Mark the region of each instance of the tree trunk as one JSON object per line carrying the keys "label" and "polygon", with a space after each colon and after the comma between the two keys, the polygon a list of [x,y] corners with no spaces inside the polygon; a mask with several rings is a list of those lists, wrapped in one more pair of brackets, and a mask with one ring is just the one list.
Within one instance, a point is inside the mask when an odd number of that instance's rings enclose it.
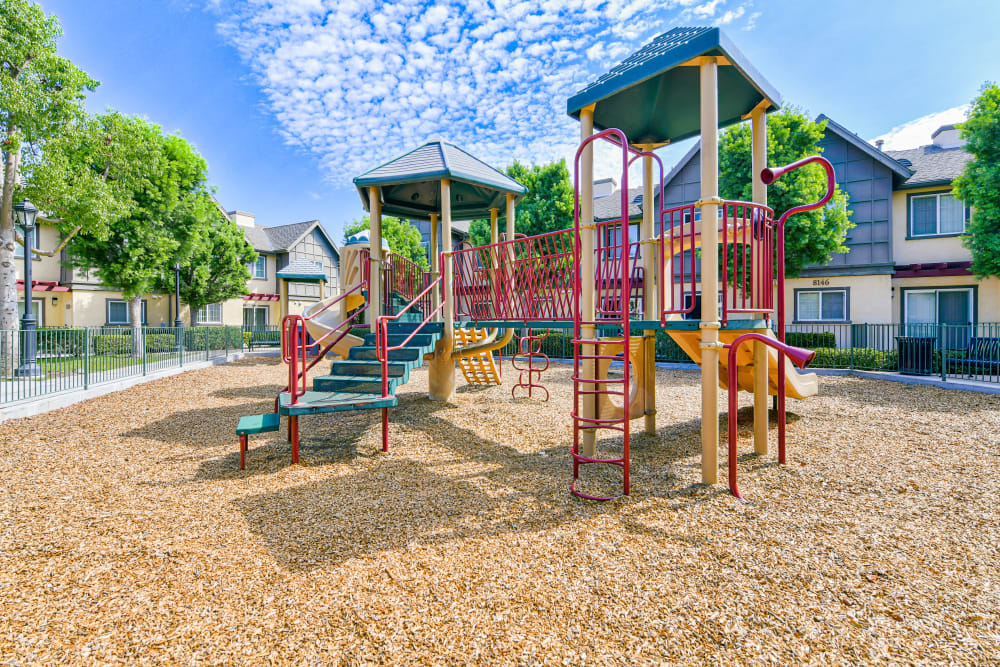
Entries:
{"label": "tree trunk", "polygon": [[142,310],[142,297],[140,295],[129,299],[130,316],[132,336],[132,355],[137,358],[142,356],[144,348]]}
{"label": "tree trunk", "polygon": [[[19,353],[18,336],[16,332],[19,328],[17,304],[15,249],[15,231],[12,213],[13,199],[17,176],[18,159],[20,151],[20,142],[16,142],[8,146],[4,156],[4,174],[2,196],[0,203],[0,333],[3,337],[0,343],[0,377],[11,377],[19,363]],[[14,127],[8,130],[8,141],[13,141]]]}

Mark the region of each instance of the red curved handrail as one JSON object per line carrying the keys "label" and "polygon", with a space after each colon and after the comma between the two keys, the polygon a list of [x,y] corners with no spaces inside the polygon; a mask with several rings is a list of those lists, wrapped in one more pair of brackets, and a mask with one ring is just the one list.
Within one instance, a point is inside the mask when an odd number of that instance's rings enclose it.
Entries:
{"label": "red curved handrail", "polygon": [[[737,337],[731,344],[725,345],[729,350],[728,359],[728,475],[729,487],[734,496],[742,500],[737,483],[736,449],[737,445],[738,382],[737,356],[739,347],[748,340],[759,341],[778,350],[779,355],[778,378],[784,378],[784,365],[782,359],[785,353],[794,352],[793,361],[802,370],[812,361],[816,354],[813,350],[807,355],[800,354],[803,350],[793,347],[762,334],[750,332]],[[786,459],[785,452],[784,383],[779,381],[778,399],[779,403],[779,463],[785,464]]]}

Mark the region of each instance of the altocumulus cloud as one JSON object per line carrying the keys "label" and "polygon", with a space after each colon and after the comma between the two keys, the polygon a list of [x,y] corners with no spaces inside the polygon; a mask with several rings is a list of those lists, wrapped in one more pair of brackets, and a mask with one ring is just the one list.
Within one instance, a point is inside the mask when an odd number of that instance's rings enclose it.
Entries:
{"label": "altocumulus cloud", "polygon": [[751,0],[470,0],[455,2],[411,0],[209,0],[219,19],[219,28],[259,79],[266,101],[287,142],[316,154],[333,185],[345,186],[353,176],[425,140],[439,137],[454,141],[496,165],[513,161],[536,162],[572,155],[577,129],[565,113],[566,98],[654,35],[679,22],[752,25]]}

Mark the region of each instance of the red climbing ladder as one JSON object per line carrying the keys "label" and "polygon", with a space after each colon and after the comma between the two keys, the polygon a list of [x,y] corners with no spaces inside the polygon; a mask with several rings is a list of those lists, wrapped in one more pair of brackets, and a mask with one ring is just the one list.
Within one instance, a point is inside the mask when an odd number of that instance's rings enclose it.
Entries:
{"label": "red climbing ladder", "polygon": [[[583,492],[577,488],[582,468],[590,465],[621,467],[623,494],[628,496],[630,489],[629,416],[630,372],[628,352],[630,348],[630,302],[638,275],[629,238],[628,168],[631,150],[624,134],[618,129],[609,129],[588,137],[579,146],[575,156],[574,260],[575,279],[573,293],[574,314],[573,337],[574,353],[573,386],[573,479],[570,489],[575,496],[591,500],[610,500],[619,496],[595,495]],[[608,141],[622,151],[621,202],[621,218],[583,226],[580,217],[580,160],[584,149],[598,140]],[[594,246],[595,297],[593,318],[583,311],[581,266],[583,242],[587,234],[592,234]],[[581,439],[586,432],[593,432],[595,442],[606,431],[621,434],[621,453],[607,458],[581,452]],[[597,378],[596,369],[602,360],[623,360],[622,378]],[[623,404],[622,416],[602,416],[598,411],[601,396],[616,398]],[[601,337],[609,328],[620,328],[615,336]],[[594,334],[584,337],[584,326]]]}
{"label": "red climbing ladder", "polygon": [[[540,335],[532,334],[531,328],[527,328],[525,335],[519,337],[519,352],[511,356],[512,367],[519,372],[518,382],[512,387],[511,394],[515,398],[517,389],[526,390],[528,397],[533,398],[533,389],[539,389],[545,392],[544,402],[549,400],[549,392],[540,382],[542,372],[549,368],[549,357],[541,350],[542,342],[549,334],[549,330]],[[527,366],[518,366],[518,360],[526,360]],[[536,360],[544,360],[544,366],[535,364]]]}

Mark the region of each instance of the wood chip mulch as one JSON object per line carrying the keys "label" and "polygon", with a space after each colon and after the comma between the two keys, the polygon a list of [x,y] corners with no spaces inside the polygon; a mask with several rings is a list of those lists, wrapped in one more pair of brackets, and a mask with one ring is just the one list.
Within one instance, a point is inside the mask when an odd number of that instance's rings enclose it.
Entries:
{"label": "wood chip mulch", "polygon": [[[276,360],[256,358],[167,378],[41,416],[0,424],[0,664],[594,664],[907,663],[994,664],[1000,662],[1000,400],[998,396],[845,377],[821,377],[821,396],[789,405],[802,418],[789,426],[790,466],[751,454],[750,427],[741,425],[740,483],[749,504],[738,503],[723,487],[700,486],[699,376],[691,371],[658,370],[658,434],[633,436],[633,495],[604,505],[575,500],[569,493],[570,366],[555,365],[542,377],[553,398],[547,403],[510,397],[511,369],[505,363],[503,387],[461,387],[451,405],[426,401],[426,371],[417,371],[391,415],[392,453],[379,454],[378,412],[303,417],[302,465],[292,466],[283,433],[252,436],[247,469],[239,472],[235,424],[239,416],[267,411],[285,373]],[[586,483],[609,490],[616,478],[595,470]]]}

